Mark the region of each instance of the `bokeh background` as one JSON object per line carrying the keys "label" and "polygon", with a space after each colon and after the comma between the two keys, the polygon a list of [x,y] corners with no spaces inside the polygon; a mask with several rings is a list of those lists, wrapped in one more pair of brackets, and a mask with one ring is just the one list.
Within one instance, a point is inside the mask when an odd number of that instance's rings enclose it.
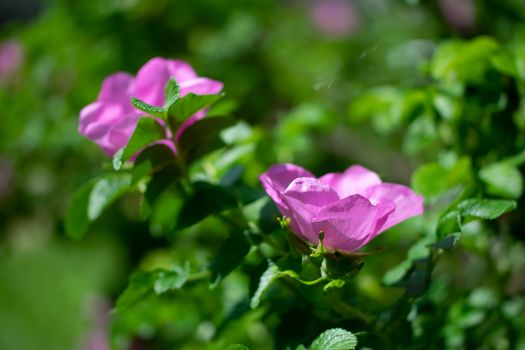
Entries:
{"label": "bokeh background", "polygon": [[[257,186],[257,176],[274,162],[293,161],[320,174],[326,171],[340,171],[355,162],[379,172],[387,180],[408,184],[414,168],[434,155],[402,142],[403,128],[390,109],[404,87],[418,87],[429,83],[427,62],[443,40],[487,35],[507,45],[525,38],[525,3],[520,0],[235,0],[85,0],[0,0],[0,349],[13,350],[44,349],[107,349],[107,314],[134,268],[150,264],[160,256],[151,254],[166,246],[162,222],[151,224],[141,221],[136,210],[137,199],[130,195],[112,206],[82,240],[75,241],[65,235],[63,220],[70,199],[79,186],[111,166],[101,150],[77,132],[79,110],[95,99],[104,78],[115,71],[135,72],[151,57],[181,58],[190,62],[200,75],[223,81],[230,109],[250,127],[258,143],[248,150],[257,160],[247,170],[247,181]],[[210,325],[196,316],[191,302],[165,312],[150,324],[129,319],[117,324],[122,333],[139,335],[133,346],[146,349],[157,324],[167,324],[178,330],[165,337],[186,344],[207,340]],[[371,267],[369,275],[364,270],[361,283],[375,301],[385,299]],[[256,325],[248,342],[265,349],[271,342],[261,325]],[[407,238],[395,233],[389,239],[407,247],[411,224],[405,227]],[[382,264],[398,263],[401,258],[387,252]],[[523,280],[517,280],[516,293],[523,293]],[[148,320],[147,310],[135,317]],[[515,255],[523,260],[523,245]],[[456,257],[447,262],[454,267]]]}

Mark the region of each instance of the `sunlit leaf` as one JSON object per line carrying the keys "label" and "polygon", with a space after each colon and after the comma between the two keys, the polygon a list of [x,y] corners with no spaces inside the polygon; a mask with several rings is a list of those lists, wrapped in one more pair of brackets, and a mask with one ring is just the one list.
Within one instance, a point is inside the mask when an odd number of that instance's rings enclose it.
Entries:
{"label": "sunlit leaf", "polygon": [[517,204],[515,201],[509,200],[483,199],[467,199],[458,204],[458,208],[462,216],[468,217],[472,217],[482,219],[495,219],[504,214],[516,208]]}
{"label": "sunlit leaf", "polygon": [[169,107],[169,116],[173,118],[176,122],[181,123],[187,119],[195,114],[195,113],[208,107],[220,99],[222,96],[221,94],[207,95],[198,95],[191,93],[189,93],[184,96],[178,99],[172,103]]}
{"label": "sunlit leaf", "polygon": [[96,181],[90,194],[87,209],[87,216],[91,222],[100,216],[104,209],[108,207],[114,201],[123,194],[130,189],[131,181],[131,175],[126,173],[121,174],[111,174],[103,177]]}
{"label": "sunlit leaf", "polygon": [[351,350],[355,349],[358,343],[357,338],[352,332],[339,328],[333,328],[335,329],[330,329],[324,332],[317,338],[313,342],[310,347],[310,350]]}

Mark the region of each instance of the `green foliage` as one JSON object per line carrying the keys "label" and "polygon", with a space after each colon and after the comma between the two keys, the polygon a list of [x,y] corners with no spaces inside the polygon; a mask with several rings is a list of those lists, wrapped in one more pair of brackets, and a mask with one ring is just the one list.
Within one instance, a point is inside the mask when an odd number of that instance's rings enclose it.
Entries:
{"label": "green foliage", "polygon": [[516,208],[517,204],[515,201],[505,200],[474,199],[470,199],[462,201],[458,204],[459,214],[466,218],[470,217],[484,219],[495,219],[508,212]]}
{"label": "green foliage", "polygon": [[105,208],[106,208],[114,201],[129,189],[131,184],[131,176],[128,174],[111,174],[96,181],[90,194],[87,209],[89,221],[93,221],[98,218]]}
{"label": "green foliage", "polygon": [[65,220],[65,228],[68,235],[74,238],[81,238],[87,230],[90,224],[90,221],[87,210],[89,203],[91,193],[96,181],[92,180],[81,187],[75,194],[71,201]]}
{"label": "green foliage", "polygon": [[430,67],[432,76],[436,79],[448,82],[460,81],[461,82],[475,82],[480,80],[490,64],[490,57],[498,48],[498,44],[492,39],[484,37],[480,37],[468,42],[463,42],[451,41],[441,46],[434,56]]}
{"label": "green foliage", "polygon": [[115,170],[119,170],[125,162],[142,149],[155,142],[166,138],[165,132],[161,125],[154,119],[149,117],[140,118],[132,135],[126,146],[116,153],[113,159],[113,165]]}
{"label": "green foliage", "polygon": [[161,107],[150,105],[134,97],[130,99],[134,107],[154,117],[165,119],[167,118],[170,108],[179,100],[180,94],[180,88],[175,78],[171,77],[168,81],[165,88],[165,101],[163,106]]}
{"label": "green foliage", "polygon": [[237,202],[230,192],[223,188],[209,183],[199,182],[194,184],[195,189],[191,196],[187,198],[178,215],[177,221],[177,228],[180,229],[194,225],[210,215],[222,212],[222,211],[236,207]]}
{"label": "green foliage", "polygon": [[188,126],[180,138],[178,144],[180,150],[187,162],[191,163],[192,162],[211,152],[221,148],[225,146],[225,144],[219,136],[219,132],[235,124],[235,120],[230,117],[211,117],[199,120]]}
{"label": "green foliage", "polygon": [[[523,40],[525,9],[518,0],[472,2],[475,20],[450,18],[445,2],[351,2],[352,29],[339,37],[324,31],[316,18],[315,3],[293,4],[256,0],[249,6],[237,1],[57,1],[52,2],[36,20],[1,27],[0,37],[21,40],[24,50],[22,66],[11,76],[0,75],[0,224],[2,235],[0,242],[0,348],[13,349],[86,347],[85,339],[110,332],[112,348],[185,349],[352,349],[359,346],[376,349],[454,349],[469,348],[520,349],[525,343],[524,330],[522,209],[525,126],[525,60]],[[359,255],[343,256],[310,247],[278,225],[279,212],[263,193],[257,177],[275,162],[293,162],[312,169],[318,175],[360,163],[378,172],[385,181],[408,183],[425,198],[425,216],[394,227],[372,241]],[[181,58],[181,53],[200,75],[223,81],[228,95],[181,95],[175,78],[166,83],[164,106],[153,106],[134,98],[129,102],[144,114],[127,145],[115,155],[112,166],[103,162],[103,153],[76,132],[79,110],[94,99],[105,76],[116,71],[134,72],[151,57]],[[117,301],[116,312],[99,311],[88,320],[85,310],[94,311],[87,296],[102,296],[108,305]],[[179,127],[198,112],[207,110],[207,115],[178,134]],[[135,271],[126,288],[116,270]],[[83,239],[60,246],[64,232],[70,237]],[[159,140],[172,142],[177,152],[163,144]],[[96,219],[90,236],[83,236]],[[47,290],[33,287],[49,283]]]}
{"label": "green foliage", "polygon": [[427,201],[431,201],[456,186],[464,185],[468,183],[471,177],[471,163],[469,158],[465,157],[460,159],[453,166],[443,166],[438,163],[427,163],[419,167],[414,173],[412,177],[412,186],[416,192],[421,193]]}
{"label": "green foliage", "polygon": [[125,291],[121,294],[116,303],[117,312],[121,312],[153,294],[156,295],[160,295],[173,290],[181,288],[186,282],[191,272],[189,264],[184,265],[186,266],[174,266],[168,270],[157,269],[152,271],[139,271],[134,273],[130,278],[129,284]]}
{"label": "green foliage", "polygon": [[480,169],[479,174],[480,179],[487,185],[487,193],[492,195],[499,196],[506,198],[516,199],[520,197],[523,191],[523,178],[521,172],[514,166],[510,164],[501,162],[488,165]]}
{"label": "green foliage", "polygon": [[218,101],[221,97],[223,96],[219,94],[215,95],[197,95],[192,93],[188,93],[188,94],[174,101],[170,104],[168,112],[173,119],[176,123],[182,123],[197,112],[206,108]]}
{"label": "green foliage", "polygon": [[136,109],[140,110],[145,113],[155,117],[164,118],[166,117],[166,112],[165,108],[156,106],[150,105],[136,98],[132,97],[130,98],[131,102]]}
{"label": "green foliage", "polygon": [[229,346],[224,350],[249,350],[249,348],[243,345],[239,344],[233,344]]}
{"label": "green foliage", "polygon": [[324,332],[317,338],[313,342],[310,347],[310,350],[352,350],[356,348],[358,342],[356,336],[350,332],[339,328],[334,328],[336,329],[331,329]]}
{"label": "green foliage", "polygon": [[232,232],[228,238],[222,243],[215,257],[211,263],[210,269],[211,271],[211,288],[216,287],[223,279],[243,262],[245,257],[250,252],[251,245],[249,241],[243,233],[239,232]]}
{"label": "green foliage", "polygon": [[71,237],[78,238],[82,237],[89,227],[90,223],[96,220],[108,206],[125,193],[131,189],[131,175],[126,172],[121,174],[109,174],[87,183],[76,193],[71,202],[65,220],[66,231]]}

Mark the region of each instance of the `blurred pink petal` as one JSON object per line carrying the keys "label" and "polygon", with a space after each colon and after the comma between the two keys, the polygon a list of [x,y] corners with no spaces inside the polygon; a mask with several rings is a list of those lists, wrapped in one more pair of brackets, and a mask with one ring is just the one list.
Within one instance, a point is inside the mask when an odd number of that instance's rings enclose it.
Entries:
{"label": "blurred pink petal", "polygon": [[[222,83],[214,80],[198,77],[192,67],[184,61],[178,60],[172,60],[156,57],[147,62],[138,72],[136,78],[124,72],[118,72],[111,75],[104,80],[97,100],[84,108],[80,113],[79,126],[79,132],[99,145],[109,156],[113,156],[118,150],[126,145],[134,130],[140,117],[145,114],[139,110],[135,109],[130,101],[130,97],[135,97],[151,105],[163,106],[165,97],[165,85],[171,77],[175,78],[181,87],[181,95],[191,92],[197,94],[217,94],[224,88]],[[206,111],[202,110],[186,120],[175,134],[177,139],[185,129],[197,120],[204,117]],[[170,138],[172,134],[163,121],[157,120],[166,130],[166,138]],[[175,150],[173,142],[166,140],[171,149]]]}
{"label": "blurred pink petal", "polygon": [[158,106],[162,106],[164,102],[164,96],[165,86],[171,76],[169,69],[167,64],[168,60],[162,58],[156,57],[147,62],[138,72],[135,81],[135,85],[132,96],[152,105]]}
{"label": "blurred pink petal", "polygon": [[474,26],[475,22],[475,8],[474,4],[472,0],[440,0],[439,3],[443,16],[447,22],[457,29],[461,31],[467,31],[471,30]]}
{"label": "blurred pink petal", "polygon": [[359,25],[359,18],[351,0],[317,0],[313,6],[311,15],[314,23],[320,31],[329,36],[334,37],[341,37],[356,31]]}
{"label": "blurred pink petal", "polygon": [[180,84],[181,92],[181,96],[184,96],[189,93],[193,93],[199,95],[218,94],[222,89],[224,85],[220,82],[205,78],[196,78],[196,79],[185,81]]}
{"label": "blurred pink petal", "polygon": [[8,40],[0,44],[0,81],[6,79],[10,76],[18,71],[22,65],[23,59],[23,48],[20,42],[13,40]]}

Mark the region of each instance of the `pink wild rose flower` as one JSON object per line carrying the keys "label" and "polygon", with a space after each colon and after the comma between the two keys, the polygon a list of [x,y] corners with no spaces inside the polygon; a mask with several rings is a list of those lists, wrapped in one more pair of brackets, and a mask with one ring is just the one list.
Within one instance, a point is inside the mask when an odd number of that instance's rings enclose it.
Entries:
{"label": "pink wild rose flower", "polygon": [[6,80],[18,71],[22,65],[23,61],[23,48],[21,43],[15,40],[10,40],[0,43],[0,82]]}
{"label": "pink wild rose flower", "polygon": [[330,37],[338,38],[356,32],[359,26],[359,16],[351,0],[319,0],[315,1],[311,11],[311,15],[314,24],[321,32]]}
{"label": "pink wild rose flower", "polygon": [[[79,132],[99,145],[109,156],[113,156],[118,150],[126,145],[133,133],[139,119],[145,113],[133,107],[129,97],[134,97],[154,106],[163,106],[165,97],[165,86],[171,77],[175,78],[180,87],[180,97],[184,96],[190,92],[198,95],[215,94],[219,93],[224,86],[221,82],[198,76],[189,64],[181,60],[171,60],[157,57],[150,60],[140,69],[135,77],[125,72],[118,72],[107,77],[104,81],[96,101],[83,108],[80,113]],[[185,129],[196,121],[204,117],[205,110],[198,112],[183,123],[174,135],[178,138]],[[166,129],[166,140],[160,141],[174,150],[174,144],[169,140],[170,132]]]}
{"label": "pink wild rose flower", "polygon": [[297,235],[311,244],[318,244],[320,231],[324,232],[323,244],[328,250],[346,253],[354,252],[366,244],[380,233],[406,219],[423,213],[423,198],[406,186],[390,183],[383,183],[377,174],[359,165],[353,165],[343,173],[329,173],[317,179],[309,171],[292,164],[279,164],[273,166],[266,172],[261,175],[260,179],[265,190],[275,203],[281,214],[290,219],[290,228]]}

